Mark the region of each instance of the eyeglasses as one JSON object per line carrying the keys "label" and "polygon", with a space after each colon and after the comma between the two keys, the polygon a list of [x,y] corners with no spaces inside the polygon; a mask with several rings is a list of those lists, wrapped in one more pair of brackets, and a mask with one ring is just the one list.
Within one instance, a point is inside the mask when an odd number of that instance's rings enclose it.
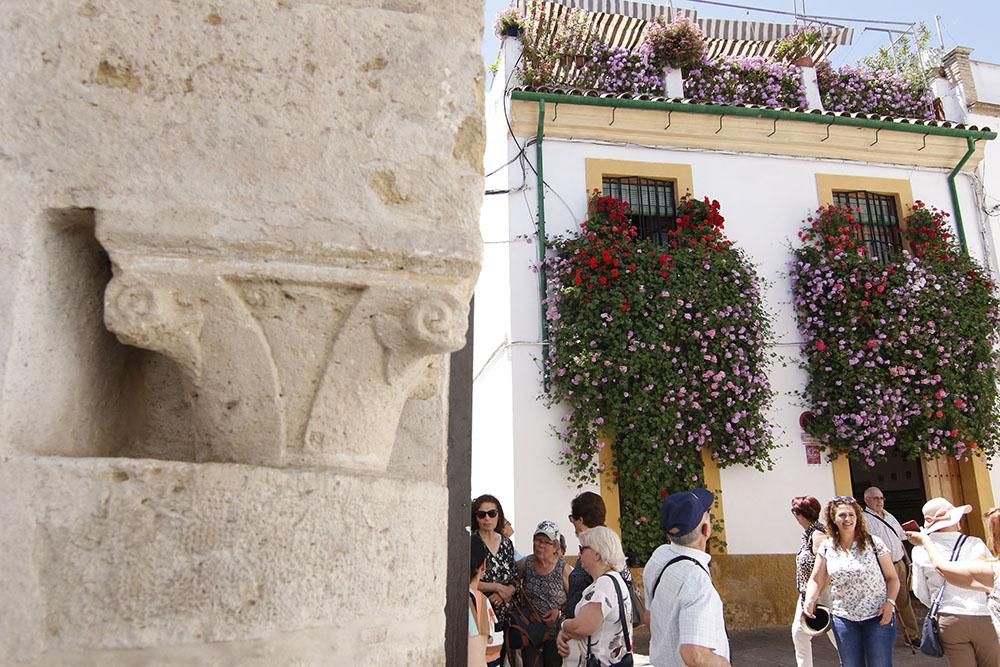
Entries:
{"label": "eyeglasses", "polygon": [[492,518],[496,518],[498,514],[498,509],[492,509],[486,511],[480,510],[476,512],[476,517],[479,519],[483,519],[487,517]]}
{"label": "eyeglasses", "polygon": [[836,503],[856,503],[855,497],[847,496],[836,496],[832,498],[831,502]]}

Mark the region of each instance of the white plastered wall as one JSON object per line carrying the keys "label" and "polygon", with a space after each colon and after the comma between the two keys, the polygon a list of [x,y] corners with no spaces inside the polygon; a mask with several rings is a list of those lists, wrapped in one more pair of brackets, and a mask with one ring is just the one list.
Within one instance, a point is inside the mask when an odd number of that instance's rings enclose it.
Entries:
{"label": "white plastered wall", "polygon": [[[946,171],[767,156],[663,149],[544,139],[544,160],[546,232],[550,235],[571,231],[584,218],[586,209],[585,158],[691,164],[696,197],[709,196],[721,202],[728,236],[748,253],[768,282],[765,302],[773,314],[779,354],[787,360],[772,367],[771,377],[776,396],[772,416],[780,448],[774,453],[775,469],[765,473],[740,467],[722,470],[727,541],[730,553],[792,553],[798,548],[801,529],[787,514],[790,497],[806,494],[828,499],[835,492],[830,464],[808,465],[797,420],[803,408],[792,393],[804,387],[805,375],[796,365],[799,337],[794,321],[788,273],[791,251],[804,218],[819,206],[816,173],[910,180],[915,198],[951,211]],[[489,409],[493,420],[512,423],[515,503],[517,508],[516,546],[530,549],[531,527],[541,518],[555,519],[564,530],[571,530],[566,517],[570,499],[579,491],[565,482],[565,470],[556,463],[561,443],[552,433],[563,412],[546,409],[538,397],[542,389],[538,348],[516,350],[501,362],[509,365],[513,389],[510,413],[498,416],[499,402],[476,387],[476,414]],[[509,261],[510,336],[519,340],[537,340],[540,334],[535,245],[510,244]],[[511,237],[534,234],[537,195],[533,173],[528,170],[528,192],[511,194],[503,206],[509,211]],[[959,177],[958,186],[971,254],[983,257],[973,190],[967,177]],[[484,272],[479,283],[480,294],[495,288],[486,284],[500,275]],[[474,458],[489,445],[478,438],[474,435]],[[498,488],[505,486],[497,469],[493,484]],[[1000,471],[993,471],[994,493],[998,487]],[[511,156],[518,151],[510,141]],[[533,147],[527,153],[534,163]],[[500,206],[493,199],[486,206]]]}

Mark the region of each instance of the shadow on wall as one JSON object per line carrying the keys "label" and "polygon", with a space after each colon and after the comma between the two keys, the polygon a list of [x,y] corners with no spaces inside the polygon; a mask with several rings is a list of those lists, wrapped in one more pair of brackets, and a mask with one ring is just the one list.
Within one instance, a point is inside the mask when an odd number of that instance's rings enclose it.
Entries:
{"label": "shadow on wall", "polygon": [[20,453],[52,456],[157,458],[184,461],[194,461],[194,441],[190,406],[186,400],[179,368],[163,355],[122,344],[103,324],[104,291],[113,276],[110,259],[95,237],[95,210],[91,208],[48,209],[35,229],[22,273],[21,290],[27,290],[12,324],[15,333],[8,358],[17,360],[16,368],[9,361],[4,389],[3,440]]}

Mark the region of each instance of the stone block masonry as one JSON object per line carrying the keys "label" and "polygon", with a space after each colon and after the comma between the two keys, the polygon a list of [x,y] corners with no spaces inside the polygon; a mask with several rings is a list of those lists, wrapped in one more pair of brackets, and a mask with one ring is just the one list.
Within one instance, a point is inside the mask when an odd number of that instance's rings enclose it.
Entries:
{"label": "stone block masonry", "polygon": [[0,495],[0,665],[444,664],[447,493],[444,476],[447,354],[463,346],[468,304],[480,262],[479,208],[483,187],[481,5],[460,0],[321,0],[126,2],[119,0],[9,0],[0,14],[0,211]]}

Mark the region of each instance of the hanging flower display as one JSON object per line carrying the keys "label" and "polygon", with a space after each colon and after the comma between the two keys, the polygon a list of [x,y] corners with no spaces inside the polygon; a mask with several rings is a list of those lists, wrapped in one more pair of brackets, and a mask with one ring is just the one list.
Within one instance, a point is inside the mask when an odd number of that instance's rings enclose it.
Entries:
{"label": "hanging flower display", "polygon": [[834,454],[843,454],[872,466],[894,448],[910,458],[946,455],[964,459],[977,451],[992,456],[998,445],[995,425],[1000,416],[997,401],[997,344],[1000,340],[1000,302],[986,273],[976,262],[958,250],[948,230],[947,214],[917,202],[904,227],[912,252],[902,251],[898,259],[883,265],[871,258],[861,241],[860,225],[851,210],[829,206],[819,209],[799,235],[805,245],[796,250],[792,276],[797,321],[804,338],[803,365],[810,377],[803,397],[816,417],[810,430]]}
{"label": "hanging flower display", "polygon": [[622,501],[622,534],[627,551],[645,559],[663,539],[656,518],[663,495],[704,484],[701,450],[708,448],[721,467],[737,464],[769,469],[774,440],[766,412],[774,396],[767,376],[772,338],[769,316],[763,305],[758,274],[745,255],[725,237],[719,202],[684,199],[678,207],[677,229],[670,232],[667,248],[639,238],[626,202],[595,193],[590,202],[589,215],[577,233],[553,239],[546,304],[550,335],[546,364],[548,401],[569,407],[560,435],[564,443],[562,457],[572,482],[592,482],[599,470],[599,454],[603,442],[614,441],[614,460]]}

